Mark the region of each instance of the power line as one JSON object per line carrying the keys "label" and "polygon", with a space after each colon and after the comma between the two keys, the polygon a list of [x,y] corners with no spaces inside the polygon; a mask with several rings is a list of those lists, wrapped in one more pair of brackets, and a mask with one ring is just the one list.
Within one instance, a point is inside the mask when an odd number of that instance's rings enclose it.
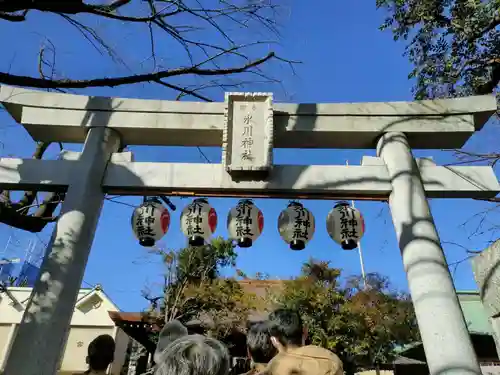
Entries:
{"label": "power line", "polygon": [[92,289],[96,287],[96,285],[94,285],[84,280],[82,280],[82,283],[92,288]]}
{"label": "power line", "polygon": [[211,163],[211,161],[209,159],[199,146],[197,146],[197,148],[199,152],[205,160],[207,163]]}
{"label": "power line", "polygon": [[[365,288],[366,290],[367,284],[365,269],[363,255],[361,245],[361,241],[358,241],[358,251],[360,263],[362,277],[364,289]],[[355,204],[353,199],[351,202],[352,207],[355,208]],[[346,160],[346,166],[350,165],[349,164],[348,160]]]}
{"label": "power line", "polygon": [[132,204],[116,200],[114,200],[118,198],[116,197],[105,197],[105,199],[113,203],[124,205],[135,209],[137,206]]}

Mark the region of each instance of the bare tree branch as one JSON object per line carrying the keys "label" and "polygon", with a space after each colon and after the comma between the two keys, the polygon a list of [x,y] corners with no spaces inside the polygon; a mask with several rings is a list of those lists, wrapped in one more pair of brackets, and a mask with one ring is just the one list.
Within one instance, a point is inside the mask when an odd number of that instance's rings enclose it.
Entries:
{"label": "bare tree branch", "polygon": [[0,18],[8,21],[15,22],[22,22],[26,20],[26,16],[28,12],[29,11],[24,11],[23,13],[19,14],[11,14],[0,12]]}
{"label": "bare tree branch", "polygon": [[486,202],[500,203],[500,197],[494,197],[492,198],[475,198],[475,200],[488,201]]}
{"label": "bare tree branch", "polygon": [[[113,0],[108,4],[79,0],[54,1],[50,0],[0,0],[0,19],[16,23],[31,22],[30,13],[41,13],[55,15],[77,30],[85,40],[102,56],[127,69],[126,74],[104,75],[79,80],[64,73],[66,67],[56,66],[56,47],[47,37],[40,48],[37,63],[38,76],[19,74],[9,71],[0,72],[0,84],[60,91],[93,87],[111,87],[141,83],[152,83],[176,91],[179,99],[186,95],[205,101],[212,101],[203,91],[213,88],[227,89],[251,82],[247,76],[255,76],[258,82],[282,83],[276,79],[268,77],[260,67],[271,60],[284,62],[291,65],[297,62],[280,58],[273,52],[267,53],[269,45],[276,42],[252,35],[253,41],[236,43],[239,38],[234,31],[248,29],[257,25],[256,33],[262,30],[278,35],[276,7],[271,0],[234,2],[223,0],[205,3],[201,0],[145,0],[138,2],[127,0]],[[65,197],[64,193],[50,193],[38,204],[37,196],[39,192],[27,191],[19,202],[12,202],[10,191],[0,191],[0,222],[33,232],[41,231],[46,224],[56,220],[55,211]],[[114,49],[116,45],[102,36],[93,25],[93,21],[100,23],[124,23],[124,27],[131,25],[139,31],[147,30],[147,40],[150,44],[150,56],[140,62],[141,70],[144,62],[151,61],[154,65],[137,72],[130,68]],[[168,42],[175,41],[181,48],[180,58],[187,60],[175,66],[164,67],[158,54],[166,38]],[[34,156],[41,159],[49,144],[39,144]],[[254,54],[251,49],[260,45],[265,46],[267,51]],[[223,77],[242,74],[245,78],[223,81]],[[187,78],[186,83],[180,83],[175,79],[183,76]],[[204,37],[214,32],[217,37]],[[192,77],[204,78],[200,82]]]}
{"label": "bare tree branch", "polygon": [[193,67],[172,69],[154,73],[108,78],[97,78],[85,80],[72,80],[66,79],[46,80],[46,79],[12,74],[0,72],[0,83],[11,85],[21,86],[50,89],[61,88],[76,88],[99,87],[115,87],[121,85],[131,84],[145,82],[156,82],[161,79],[183,75],[189,75],[210,76],[236,74],[245,72],[252,68],[262,64],[270,60],[276,56],[273,51],[262,58],[258,59],[239,67],[222,69],[205,69]]}
{"label": "bare tree branch", "polygon": [[30,10],[36,10],[45,12],[62,13],[72,14],[98,12],[110,13],[127,4],[131,1],[129,0],[117,0],[110,4],[94,5],[87,4],[80,0],[52,1],[54,0],[3,0],[0,4],[0,12],[6,14],[21,12],[19,11],[26,12]]}
{"label": "bare tree branch", "polygon": [[[500,25],[500,13],[497,12],[495,16],[494,16],[486,26],[481,29],[478,30],[474,33],[467,39],[469,42],[473,42],[480,38],[486,34],[493,30],[498,26]],[[490,93],[491,91],[487,92]]]}
{"label": "bare tree branch", "polygon": [[[266,11],[274,12],[276,7],[272,2],[248,2],[237,4],[221,0],[218,6],[212,4],[208,7],[204,6],[200,0],[196,0],[197,6],[187,5],[185,1],[145,0],[146,9],[127,7],[131,0],[116,0],[109,4],[88,4],[81,0],[70,0],[63,2],[56,2],[48,0],[5,0],[0,3],[0,15],[19,17],[31,10],[46,12],[59,15],[79,29],[82,34],[98,51],[103,50],[114,60],[119,60],[111,48],[94,30],[83,23],[72,18],[71,15],[85,13],[97,18],[108,18],[126,22],[141,23],[147,26],[151,42],[151,57],[156,68],[155,38],[152,26],[157,27],[182,45],[191,63],[187,66],[171,69],[164,69],[144,74],[131,74],[126,76],[94,78],[81,80],[71,79],[49,79],[43,75],[39,78],[0,72],[0,83],[14,85],[48,89],[102,87],[107,87],[146,82],[158,82],[162,79],[162,85],[189,95],[195,93],[177,85],[165,83],[164,79],[183,75],[222,76],[247,72],[276,57],[273,51],[260,58],[250,59],[240,51],[245,48],[264,42],[236,45],[231,34],[235,31],[224,23],[218,24],[219,20],[226,19],[242,28],[248,28],[251,21],[255,21],[273,33],[277,34],[275,13],[262,13]],[[183,35],[185,31],[195,30],[203,31],[203,23],[214,30],[228,42],[229,46],[206,43],[199,39],[193,40]],[[215,60],[227,54],[237,56],[246,60],[244,64],[222,69]],[[183,21],[188,15],[193,21],[193,25],[183,26],[165,21],[183,13]],[[191,48],[200,49],[207,59],[199,64],[194,61]],[[147,12],[146,16],[126,16],[115,13],[122,8],[136,13]],[[195,97],[206,101],[206,96],[196,93]],[[201,68],[210,63],[214,68]],[[293,64],[292,60],[277,59]],[[116,61],[123,65],[123,61]]]}
{"label": "bare tree branch", "polygon": [[[58,206],[64,199],[65,193],[49,193],[40,205],[33,204],[37,196],[37,191],[26,191],[21,199],[17,202],[10,201],[10,192],[6,191],[2,191],[0,202],[0,222],[16,228],[36,233],[41,231],[47,224],[58,220],[53,215]],[[51,143],[39,142],[33,155],[33,159],[41,159]],[[33,207],[39,207],[33,214],[30,214],[30,210]]]}
{"label": "bare tree branch", "polygon": [[200,94],[196,93],[196,91],[185,88],[183,88],[179,86],[167,83],[160,80],[155,81],[155,82],[163,86],[173,89],[182,93],[186,95],[189,95],[208,102],[212,102],[213,100]]}

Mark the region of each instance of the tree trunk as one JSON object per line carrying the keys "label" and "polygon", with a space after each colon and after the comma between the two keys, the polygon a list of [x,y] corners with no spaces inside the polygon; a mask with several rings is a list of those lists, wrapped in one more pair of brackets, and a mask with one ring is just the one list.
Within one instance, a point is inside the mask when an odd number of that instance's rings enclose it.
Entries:
{"label": "tree trunk", "polygon": [[356,365],[353,363],[349,361],[344,361],[343,364],[344,375],[354,375],[356,372]]}
{"label": "tree trunk", "polygon": [[45,198],[44,202],[33,215],[29,215],[26,213],[19,212],[19,210],[15,204],[12,205],[8,202],[0,202],[0,222],[13,227],[35,233],[41,232],[47,224],[56,221],[57,219],[53,214],[60,202],[64,200],[65,193],[51,193]]}

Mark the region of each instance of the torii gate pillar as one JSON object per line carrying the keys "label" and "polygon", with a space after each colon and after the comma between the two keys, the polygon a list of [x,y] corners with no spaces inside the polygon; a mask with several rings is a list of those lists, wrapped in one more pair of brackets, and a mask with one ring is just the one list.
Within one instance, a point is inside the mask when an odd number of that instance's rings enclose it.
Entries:
{"label": "torii gate pillar", "polygon": [[389,204],[407,278],[430,374],[437,375],[477,375],[481,372],[460,305],[455,290],[438,234],[432,217],[419,172],[406,137],[403,133],[391,132],[383,135],[379,140],[377,146],[377,153],[385,162],[391,179],[392,191],[389,197]]}
{"label": "torii gate pillar", "polygon": [[82,153],[71,176],[72,182],[69,186],[60,214],[40,270],[40,276],[34,286],[32,295],[26,307],[5,366],[4,373],[14,375],[45,375],[54,374],[61,359],[61,354],[64,350],[78,293],[82,282],[87,262],[104,199],[104,193],[101,186],[107,164],[113,152],[117,151],[120,146],[120,138],[113,129],[102,127],[89,128]]}

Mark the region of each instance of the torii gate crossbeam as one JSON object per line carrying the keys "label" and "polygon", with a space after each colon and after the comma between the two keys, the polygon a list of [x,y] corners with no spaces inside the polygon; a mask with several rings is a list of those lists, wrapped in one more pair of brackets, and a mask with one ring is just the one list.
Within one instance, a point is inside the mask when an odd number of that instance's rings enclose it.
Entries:
{"label": "torii gate crossbeam", "polygon": [[[93,97],[51,93],[1,86],[0,100],[16,121],[23,125],[35,140],[84,143],[83,153],[66,152],[56,161],[0,158],[0,188],[13,190],[68,191],[36,284],[7,360],[5,372],[10,375],[53,375],[57,369],[67,336],[76,297],[81,283],[105,193],[128,195],[165,194],[216,196],[283,197],[310,199],[362,198],[388,200],[431,374],[481,374],[426,198],[493,198],[500,190],[497,178],[490,167],[440,167],[428,159],[414,160],[410,148],[458,148],[496,112],[496,100],[491,96],[406,103],[326,104],[272,104],[271,94],[226,94],[226,103],[197,103]],[[272,148],[376,148],[379,157],[364,157],[361,166],[275,166],[272,162]],[[136,145],[222,146],[223,164],[153,163],[132,161],[132,153],[116,153],[120,145]]]}

